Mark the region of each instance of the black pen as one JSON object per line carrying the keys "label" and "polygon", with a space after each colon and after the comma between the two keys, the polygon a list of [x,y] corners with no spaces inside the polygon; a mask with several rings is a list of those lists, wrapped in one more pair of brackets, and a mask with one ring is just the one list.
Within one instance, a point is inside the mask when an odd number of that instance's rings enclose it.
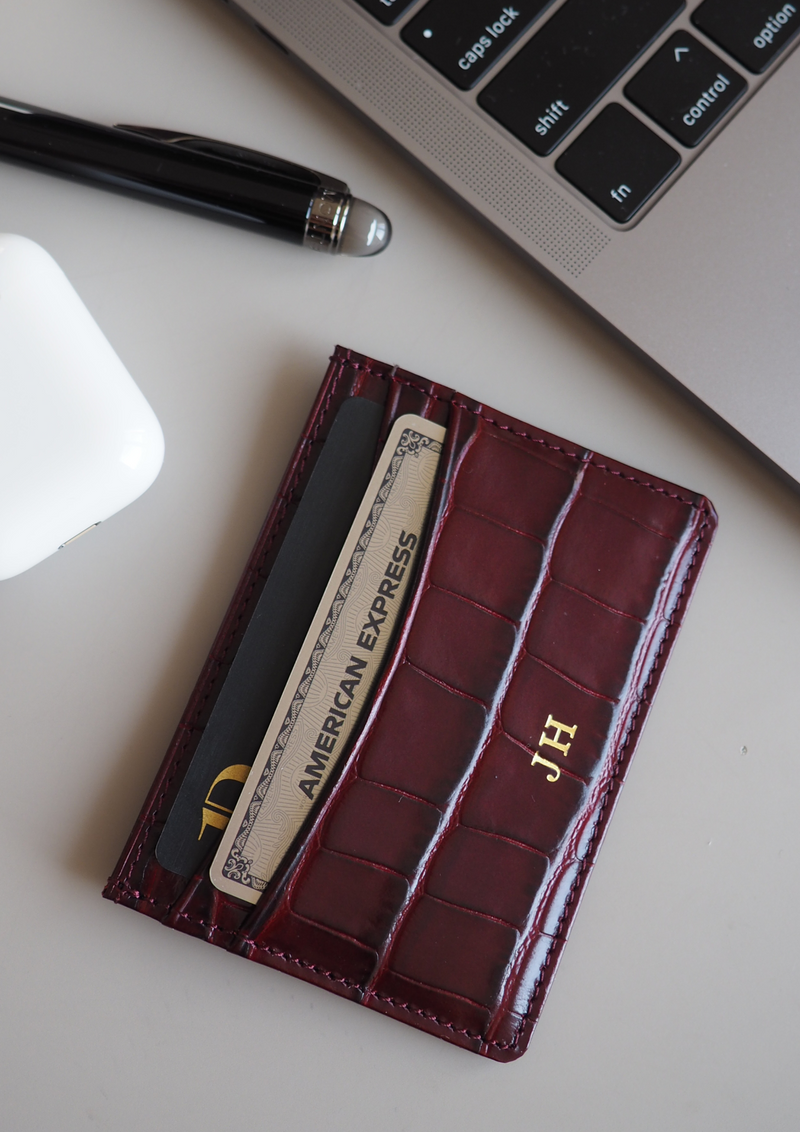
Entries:
{"label": "black pen", "polygon": [[377,208],[352,196],[346,184],[306,168],[246,148],[173,131],[132,126],[105,127],[10,100],[0,99],[0,157],[43,168],[103,187],[117,189],[212,218],[246,227],[327,253],[361,256],[375,255],[388,244],[392,230],[388,218]]}

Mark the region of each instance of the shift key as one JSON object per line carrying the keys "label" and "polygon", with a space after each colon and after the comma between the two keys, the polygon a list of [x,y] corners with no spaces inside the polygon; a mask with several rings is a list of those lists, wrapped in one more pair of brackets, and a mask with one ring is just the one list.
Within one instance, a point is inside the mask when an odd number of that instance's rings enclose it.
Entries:
{"label": "shift key", "polygon": [[402,30],[402,39],[460,89],[471,89],[514,43],[552,0],[518,0],[513,4],[502,4],[495,0],[431,0]]}
{"label": "shift key", "polygon": [[568,0],[480,93],[478,104],[537,154],[543,156],[551,153],[583,117],[685,6],[682,0]]}

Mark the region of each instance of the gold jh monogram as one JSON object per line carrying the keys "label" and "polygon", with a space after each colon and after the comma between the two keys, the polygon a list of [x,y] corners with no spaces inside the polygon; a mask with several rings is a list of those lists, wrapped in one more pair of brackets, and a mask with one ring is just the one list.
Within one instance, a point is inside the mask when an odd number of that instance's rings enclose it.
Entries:
{"label": "gold jh monogram", "polygon": [[[539,740],[539,745],[553,747],[566,757],[577,730],[577,725],[569,726],[553,719],[549,713],[543,732]],[[554,783],[560,778],[561,770],[559,766],[553,762],[544,758],[536,751],[531,761],[532,767],[538,763],[550,769],[551,773],[546,774],[547,780]],[[562,742],[562,735],[568,735],[571,742]],[[555,732],[553,739],[547,733],[549,729]]]}

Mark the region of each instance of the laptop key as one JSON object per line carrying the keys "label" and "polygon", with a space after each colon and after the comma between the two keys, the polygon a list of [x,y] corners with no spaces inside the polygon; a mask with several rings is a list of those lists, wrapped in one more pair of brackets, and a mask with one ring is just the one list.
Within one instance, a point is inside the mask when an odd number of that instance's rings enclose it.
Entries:
{"label": "laptop key", "polygon": [[405,42],[462,90],[471,89],[549,4],[552,0],[519,0],[515,3],[503,5],[496,0],[432,0],[403,28],[402,37]]}
{"label": "laptop key", "polygon": [[800,0],[780,6],[773,0],[704,0],[692,15],[692,21],[696,26],[753,73],[761,74],[782,50],[791,42],[800,30]]}
{"label": "laptop key", "polygon": [[747,89],[747,83],[741,75],[686,31],[675,32],[625,87],[625,95],[686,147],[694,147],[706,136]]}
{"label": "laptop key", "polygon": [[619,104],[611,103],[603,109],[561,156],[556,163],[557,171],[616,221],[622,223],[630,220],[641,207],[680,164],[680,155],[637,118]]}
{"label": "laptop key", "polygon": [[478,103],[492,116],[540,156],[551,153],[579,121],[685,6],[682,0],[568,0],[480,93]]}
{"label": "laptop key", "polygon": [[400,18],[417,0],[357,0],[358,4],[386,26],[396,23]]}

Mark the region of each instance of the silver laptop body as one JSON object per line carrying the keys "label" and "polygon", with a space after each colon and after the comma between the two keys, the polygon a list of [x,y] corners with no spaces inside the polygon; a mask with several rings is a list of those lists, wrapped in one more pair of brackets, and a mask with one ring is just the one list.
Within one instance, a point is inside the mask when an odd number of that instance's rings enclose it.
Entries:
{"label": "silver laptop body", "polygon": [[[565,5],[593,0],[555,0],[508,48],[500,37],[515,34],[528,9],[496,3],[498,18],[450,59],[454,81],[425,59],[408,40],[427,50],[441,24],[426,27],[424,0],[236,0],[239,11],[339,93],[506,238],[796,484],[800,482],[800,59],[790,41],[761,75],[753,73],[696,26],[697,0],[690,0],[548,155],[535,153],[559,132],[570,96],[535,105],[528,121],[498,121],[493,108],[509,98],[500,75]],[[590,137],[603,160],[602,126],[619,116],[639,146],[640,133],[656,156],[678,164],[627,220],[627,184],[594,187],[594,200],[567,178],[585,177],[586,153],[578,146],[566,153],[605,111]],[[659,97],[658,67],[679,67],[691,53],[683,44],[717,57],[716,74],[675,124],[664,127],[652,114]],[[798,16],[793,6],[776,0],[760,39],[768,51],[772,36],[789,35]],[[730,83],[747,86],[698,145],[690,130],[719,112],[714,100],[731,101]],[[483,71],[472,89],[460,90],[458,69]],[[529,81],[524,65],[536,46],[517,64],[518,83]],[[495,49],[494,39],[502,45],[492,63],[481,57]],[[386,12],[394,3],[405,9],[398,18]]]}

